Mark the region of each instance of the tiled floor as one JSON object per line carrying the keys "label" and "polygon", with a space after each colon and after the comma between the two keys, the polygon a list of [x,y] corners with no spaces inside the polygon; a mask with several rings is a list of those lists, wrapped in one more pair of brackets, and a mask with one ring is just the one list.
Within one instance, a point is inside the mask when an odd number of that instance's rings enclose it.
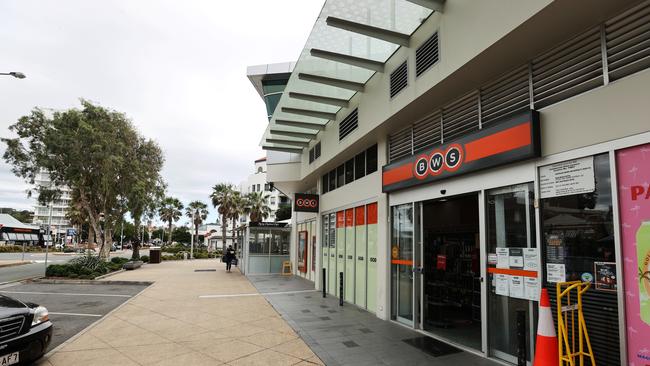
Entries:
{"label": "tiled floor", "polygon": [[249,276],[250,280],[265,297],[324,363],[329,366],[344,365],[437,365],[490,366],[498,364],[484,358],[465,352],[459,352],[438,357],[434,357],[404,342],[404,340],[423,336],[421,334],[390,322],[382,320],[370,313],[348,304],[340,308],[337,298],[329,295],[324,300],[320,292],[308,292],[286,293],[292,291],[302,291],[313,289],[313,283],[294,277],[266,276]]}

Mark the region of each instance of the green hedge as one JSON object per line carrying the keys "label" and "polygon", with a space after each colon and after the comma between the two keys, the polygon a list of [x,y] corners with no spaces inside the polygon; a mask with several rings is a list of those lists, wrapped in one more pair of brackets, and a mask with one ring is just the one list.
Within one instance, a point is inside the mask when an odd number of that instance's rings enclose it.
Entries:
{"label": "green hedge", "polygon": [[[4,245],[0,246],[0,253],[7,253],[22,252],[24,248],[20,245]],[[40,247],[36,246],[30,246],[26,245],[25,247],[25,251],[28,252],[40,252],[44,251],[44,249]]]}
{"label": "green hedge", "polygon": [[47,266],[46,277],[61,277],[85,279],[93,279],[99,276],[122,269],[123,264],[129,261],[129,258],[117,257],[112,258],[110,262],[102,261],[96,256],[85,256],[76,258],[66,264],[56,264]]}

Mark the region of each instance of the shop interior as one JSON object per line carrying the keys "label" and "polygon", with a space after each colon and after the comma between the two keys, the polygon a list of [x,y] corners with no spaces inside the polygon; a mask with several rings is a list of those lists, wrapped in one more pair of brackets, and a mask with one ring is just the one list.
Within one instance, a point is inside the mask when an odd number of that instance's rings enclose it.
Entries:
{"label": "shop interior", "polygon": [[458,343],[476,349],[481,349],[481,292],[480,269],[479,214],[478,193],[423,202],[423,245],[424,329]]}

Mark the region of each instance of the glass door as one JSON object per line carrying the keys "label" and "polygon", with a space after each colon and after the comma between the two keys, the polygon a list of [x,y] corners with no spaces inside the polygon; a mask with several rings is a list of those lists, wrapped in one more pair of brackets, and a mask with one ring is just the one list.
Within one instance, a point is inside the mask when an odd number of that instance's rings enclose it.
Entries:
{"label": "glass door", "polygon": [[531,351],[531,330],[534,329],[535,309],[533,302],[525,299],[497,294],[497,279],[496,268],[497,248],[536,248],[535,233],[534,206],[534,190],[533,183],[526,183],[487,191],[486,199],[486,241],[488,257],[487,265],[488,287],[487,299],[488,305],[487,313],[488,317],[488,349],[491,356],[516,364],[519,345],[517,334],[517,312],[524,312],[526,321],[525,328],[526,339],[525,343],[529,363]]}
{"label": "glass door", "polygon": [[413,308],[414,310],[413,285],[414,209],[412,203],[392,207],[391,254],[391,274],[392,290],[391,295],[392,301],[391,314],[393,319],[408,325],[413,326]]}

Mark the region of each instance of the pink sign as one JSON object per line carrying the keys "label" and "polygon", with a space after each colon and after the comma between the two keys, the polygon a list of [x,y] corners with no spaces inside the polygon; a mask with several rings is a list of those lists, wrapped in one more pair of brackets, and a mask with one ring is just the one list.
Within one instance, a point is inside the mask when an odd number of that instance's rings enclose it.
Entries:
{"label": "pink sign", "polygon": [[628,363],[632,366],[643,366],[650,365],[650,144],[621,150],[616,153],[619,203],[623,252],[624,287],[626,295],[626,315],[628,354]]}

